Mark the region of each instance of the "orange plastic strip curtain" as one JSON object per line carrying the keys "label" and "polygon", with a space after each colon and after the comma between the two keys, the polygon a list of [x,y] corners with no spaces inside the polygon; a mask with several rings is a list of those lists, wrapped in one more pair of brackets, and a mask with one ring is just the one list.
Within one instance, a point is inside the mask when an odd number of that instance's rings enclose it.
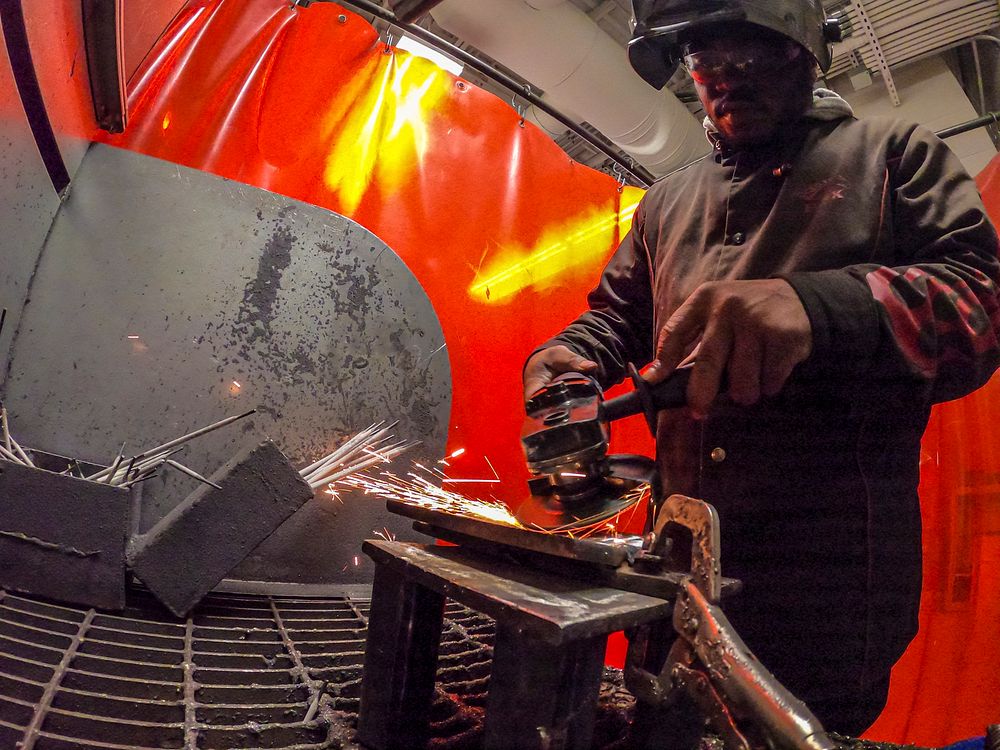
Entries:
{"label": "orange plastic strip curtain", "polygon": [[[365,19],[330,3],[293,10],[285,0],[191,0],[131,81],[129,132],[108,142],[329,208],[362,224],[390,245],[415,273],[438,313],[448,346],[434,356],[449,356],[454,386],[449,442],[453,474],[475,479],[501,478],[503,482],[460,487],[515,503],[523,497],[526,474],[518,439],[522,417],[520,369],[526,354],[585,307],[585,296],[628,225],[641,191],[619,188],[612,178],[574,163],[538,129],[523,122],[507,103],[407,53],[385,48]],[[920,634],[894,671],[889,706],[868,736],[888,741],[938,745],[981,734],[988,723],[1000,721],[1000,575],[1000,448],[993,433],[1000,421],[1000,388],[996,381],[973,397],[937,407],[924,440],[921,489],[926,555]],[[650,453],[652,447],[640,419],[616,427],[614,449]],[[991,208],[1000,209],[1000,181],[994,164],[982,180]]]}

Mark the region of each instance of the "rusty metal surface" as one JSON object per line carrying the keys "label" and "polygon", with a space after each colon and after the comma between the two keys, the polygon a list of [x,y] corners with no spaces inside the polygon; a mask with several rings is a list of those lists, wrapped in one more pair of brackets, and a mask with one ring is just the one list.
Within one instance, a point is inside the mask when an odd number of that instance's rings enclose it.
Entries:
{"label": "rusty metal surface", "polygon": [[124,606],[126,585],[125,550],[129,528],[130,494],[127,490],[10,462],[0,458],[0,587],[37,594],[61,601],[117,610]]}
{"label": "rusty metal surface", "polygon": [[636,550],[634,541],[639,538],[619,539],[579,539],[495,523],[467,516],[436,511],[400,501],[388,500],[387,507],[389,511],[435,527],[505,545],[569,559],[615,567],[625,562]]}
{"label": "rusty metal surface", "polygon": [[364,551],[378,563],[392,568],[418,583],[504,622],[508,626],[522,628],[523,632],[556,644],[609,633],[671,616],[673,605],[670,601],[616,589],[597,586],[578,580],[544,573],[498,558],[469,553],[461,548],[372,540],[364,543]]}
{"label": "rusty metal surface", "polygon": [[[407,457],[434,462],[443,455],[452,386],[443,335],[432,306],[415,278],[391,249],[360,226],[327,210],[135,153],[95,144],[86,154],[70,195],[53,227],[35,281],[30,309],[13,355],[15,360],[5,399],[21,440],[87,459],[111,459],[124,439],[134,451],[256,405],[259,413],[236,428],[218,431],[192,445],[183,462],[206,476],[264,432],[298,465],[317,458],[349,435],[381,419],[400,419],[396,434],[424,442]],[[346,495],[342,505],[323,495],[310,502],[250,557],[236,577],[301,582],[370,581],[371,568],[360,554],[360,541],[385,526],[394,534],[411,534],[407,523],[367,497]],[[173,471],[145,484],[142,526],[147,529],[198,485]]]}

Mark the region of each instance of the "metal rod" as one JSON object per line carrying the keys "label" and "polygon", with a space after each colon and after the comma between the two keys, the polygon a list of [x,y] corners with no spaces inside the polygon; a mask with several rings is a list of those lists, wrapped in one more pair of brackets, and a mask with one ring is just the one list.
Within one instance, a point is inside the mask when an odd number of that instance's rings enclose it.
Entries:
{"label": "metal rod", "polygon": [[989,112],[984,115],[954,126],[936,132],[937,138],[944,139],[999,122],[1000,122],[1000,112]]}
{"label": "metal rod", "polygon": [[170,441],[161,445],[138,454],[136,458],[140,459],[169,449],[195,438],[215,430],[251,415],[255,413],[257,409],[252,409],[242,414],[229,417]]}
{"label": "metal rod", "polygon": [[16,456],[13,452],[9,451],[0,444],[0,455],[8,460],[19,464],[23,463],[20,458]]}
{"label": "metal rod", "polygon": [[165,463],[195,479],[216,489],[222,490],[221,486],[213,482],[191,469],[182,464],[171,459],[167,459]]}
{"label": "metal rod", "polygon": [[532,91],[531,87],[518,81],[430,31],[411,23],[406,23],[393,12],[369,0],[315,0],[315,2],[334,2],[355,8],[403,29],[410,35],[446,54],[457,59],[480,74],[498,83],[555,119],[612,161],[641,187],[649,187],[657,178],[644,167],[622,157],[605,139],[596,137]]}
{"label": "metal rod", "polygon": [[4,446],[7,451],[11,451],[12,448],[10,436],[7,411],[4,404],[0,401],[0,421],[2,421],[2,429]]}
{"label": "metal rod", "polygon": [[35,468],[35,465],[30,458],[17,442],[11,434],[9,438],[14,451],[27,466]]}

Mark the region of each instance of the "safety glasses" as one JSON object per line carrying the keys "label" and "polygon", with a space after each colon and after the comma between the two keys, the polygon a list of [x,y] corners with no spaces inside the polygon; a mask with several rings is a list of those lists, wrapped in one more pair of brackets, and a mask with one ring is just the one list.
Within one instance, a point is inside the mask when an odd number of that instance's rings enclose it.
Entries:
{"label": "safety glasses", "polygon": [[761,44],[740,45],[732,49],[722,50],[714,49],[699,51],[687,51],[682,58],[683,64],[697,83],[706,84],[727,75],[748,76],[763,76],[772,75],[783,70],[802,55],[804,49],[796,43],[789,42],[777,45]]}

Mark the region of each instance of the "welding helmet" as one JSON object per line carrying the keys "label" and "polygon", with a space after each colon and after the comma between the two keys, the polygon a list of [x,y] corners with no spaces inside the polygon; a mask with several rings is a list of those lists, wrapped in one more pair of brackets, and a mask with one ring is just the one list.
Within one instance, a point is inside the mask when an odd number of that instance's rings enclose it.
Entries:
{"label": "welding helmet", "polygon": [[829,69],[832,59],[831,42],[840,40],[839,24],[836,20],[827,18],[819,0],[632,0],[633,16],[633,33],[628,45],[629,61],[635,71],[654,88],[661,90],[675,72],[682,58],[685,36],[694,30],[721,23],[745,22],[765,28],[789,38],[808,50],[824,72]]}

